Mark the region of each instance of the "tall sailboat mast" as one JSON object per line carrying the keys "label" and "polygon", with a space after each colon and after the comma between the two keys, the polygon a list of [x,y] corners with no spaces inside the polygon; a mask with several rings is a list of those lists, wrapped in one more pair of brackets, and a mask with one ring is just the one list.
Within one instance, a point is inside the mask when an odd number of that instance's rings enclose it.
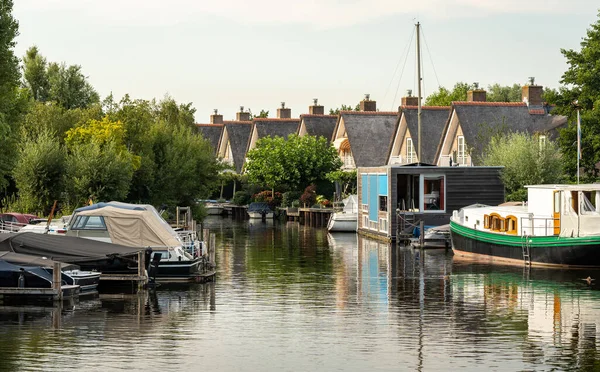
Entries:
{"label": "tall sailboat mast", "polygon": [[421,128],[422,94],[422,88],[421,65],[420,40],[420,24],[418,21],[416,24],[416,39],[417,71],[418,97],[418,152],[418,162],[420,163],[422,162],[421,151],[422,143]]}

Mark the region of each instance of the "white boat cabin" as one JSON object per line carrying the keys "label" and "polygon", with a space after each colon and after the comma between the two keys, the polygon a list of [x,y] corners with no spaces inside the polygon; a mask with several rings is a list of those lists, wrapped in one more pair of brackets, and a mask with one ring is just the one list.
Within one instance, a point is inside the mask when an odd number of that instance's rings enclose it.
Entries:
{"label": "white boat cabin", "polygon": [[580,185],[539,185],[525,186],[528,190],[528,202],[521,205],[484,206],[480,205],[469,206],[454,212],[452,220],[457,223],[470,228],[503,234],[522,236],[549,236],[574,237],[595,236],[600,235],[600,184],[584,184]]}

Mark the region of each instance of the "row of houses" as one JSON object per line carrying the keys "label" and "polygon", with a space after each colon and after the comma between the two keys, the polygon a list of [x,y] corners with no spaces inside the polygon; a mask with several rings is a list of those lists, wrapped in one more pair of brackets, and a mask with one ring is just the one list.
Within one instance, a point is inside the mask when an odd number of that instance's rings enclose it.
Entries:
{"label": "row of houses", "polygon": [[[247,152],[255,148],[258,140],[267,136],[287,138],[290,134],[323,136],[333,144],[343,162],[343,169],[400,164],[423,163],[441,166],[475,166],[491,137],[498,132],[520,131],[537,134],[541,141],[556,134],[558,128],[566,124],[566,117],[549,114],[550,107],[542,101],[542,85],[525,85],[522,89],[523,102],[486,102],[486,91],[481,89],[469,91],[467,102],[453,102],[451,106],[423,106],[421,114],[421,135],[424,140],[419,139],[417,97],[409,96],[403,97],[398,112],[377,111],[376,102],[367,95],[360,103],[360,111],[343,111],[336,115],[324,115],[324,108],[316,100],[308,108],[308,113],[292,119],[290,108],[286,108],[284,102],[278,110],[276,118],[255,118],[250,121],[250,114],[241,107],[234,120],[225,122],[216,109],[208,124],[197,124],[198,131],[209,140],[217,155],[235,168],[237,172],[242,172]],[[417,158],[419,142],[421,142],[421,159]]]}
{"label": "row of houses", "polygon": [[[410,214],[430,225],[447,224],[452,211],[473,203],[495,205],[504,202],[504,187],[500,178],[501,167],[481,167],[478,163],[491,137],[496,133],[518,131],[537,135],[542,145],[547,138],[555,137],[558,129],[568,123],[565,116],[550,115],[550,107],[542,101],[543,86],[525,85],[522,89],[522,102],[486,102],[486,91],[479,89],[469,91],[466,102],[454,102],[449,106],[423,106],[421,112],[421,128],[419,137],[418,118],[418,99],[409,94],[402,98],[397,112],[378,112],[376,102],[367,95],[360,103],[360,111],[343,111],[336,115],[324,115],[324,108],[315,100],[306,113],[292,119],[290,109],[283,104],[273,119],[257,118],[250,120],[250,115],[241,108],[234,121],[226,121],[215,111],[209,124],[198,124],[198,129],[212,144],[218,156],[235,167],[237,172],[242,172],[247,152],[254,148],[259,139],[268,136],[278,136],[286,138],[291,134],[325,136],[335,148],[343,162],[342,168],[346,170],[358,169],[358,232],[394,240],[398,229],[406,223],[405,217]],[[421,146],[421,159],[418,155],[419,142]]]}

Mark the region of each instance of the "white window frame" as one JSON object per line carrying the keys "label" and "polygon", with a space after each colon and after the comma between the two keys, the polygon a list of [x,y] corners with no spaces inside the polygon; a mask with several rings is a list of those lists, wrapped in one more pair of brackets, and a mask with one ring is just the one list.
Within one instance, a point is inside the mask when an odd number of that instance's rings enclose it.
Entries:
{"label": "white window frame", "polygon": [[[420,193],[419,209],[420,213],[431,214],[442,213],[446,213],[447,205],[447,174],[441,174],[435,173],[433,174],[421,174],[420,176],[419,195]],[[443,190],[444,190],[443,195],[444,205],[444,209],[434,210],[425,210],[424,184],[425,178],[434,178],[436,177],[443,177],[443,183],[444,181]],[[440,199],[442,196],[440,193]]]}
{"label": "white window frame", "polygon": [[467,161],[466,156],[466,149],[464,136],[458,136],[457,139],[457,163],[461,165],[466,165]]}
{"label": "white window frame", "polygon": [[412,138],[407,138],[406,141],[406,163],[414,163],[417,159],[416,160],[416,155]]}

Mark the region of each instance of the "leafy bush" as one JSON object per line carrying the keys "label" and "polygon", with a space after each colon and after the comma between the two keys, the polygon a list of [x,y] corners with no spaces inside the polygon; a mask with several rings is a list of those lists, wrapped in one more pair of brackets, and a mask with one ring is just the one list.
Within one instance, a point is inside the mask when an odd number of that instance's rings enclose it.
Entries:
{"label": "leafy bush", "polygon": [[241,190],[243,191],[237,191],[234,195],[232,200],[234,204],[239,205],[246,205],[250,203],[251,199],[250,195],[248,192]]}
{"label": "leafy bush", "polygon": [[311,185],[307,187],[306,188],[300,198],[300,202],[304,205],[308,205],[311,206],[315,204],[317,196],[316,195],[316,187],[315,185]]}
{"label": "leafy bush", "polygon": [[253,201],[258,202],[265,202],[272,208],[274,208],[280,206],[282,201],[282,194],[278,192],[272,193],[273,192],[269,190],[265,190],[253,195]]}
{"label": "leafy bush", "polygon": [[282,194],[282,199],[281,206],[284,207],[288,207],[292,206],[293,202],[299,199],[302,194],[301,192],[295,191],[290,191]]}
{"label": "leafy bush", "polygon": [[300,200],[293,200],[291,204],[292,209],[293,208],[297,208],[300,207]]}

